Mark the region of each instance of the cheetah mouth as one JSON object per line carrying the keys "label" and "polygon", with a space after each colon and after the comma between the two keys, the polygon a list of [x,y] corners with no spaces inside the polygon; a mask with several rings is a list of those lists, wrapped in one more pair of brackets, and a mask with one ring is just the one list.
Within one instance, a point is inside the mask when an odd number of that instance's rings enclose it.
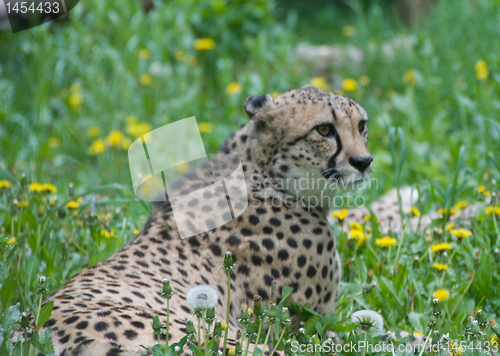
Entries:
{"label": "cheetah mouth", "polygon": [[351,173],[347,174],[343,174],[333,169],[328,169],[321,175],[326,181],[325,187],[328,186],[333,186],[340,189],[349,189],[350,186],[362,183],[368,179],[370,175],[365,172],[357,172],[353,174]]}

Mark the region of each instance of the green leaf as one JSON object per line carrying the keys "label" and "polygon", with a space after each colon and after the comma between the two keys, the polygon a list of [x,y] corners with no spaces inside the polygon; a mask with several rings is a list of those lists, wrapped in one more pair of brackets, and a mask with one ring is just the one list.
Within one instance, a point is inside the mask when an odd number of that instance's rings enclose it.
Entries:
{"label": "green leaf", "polygon": [[423,314],[417,313],[413,311],[409,313],[408,317],[410,324],[415,331],[424,332],[426,329],[426,325],[425,318]]}
{"label": "green leaf", "polygon": [[408,269],[406,265],[400,265],[400,268],[394,281],[394,284],[397,290],[401,289],[403,286],[405,281],[407,281],[408,271]]}
{"label": "green leaf", "polygon": [[5,280],[0,292],[0,298],[1,306],[2,310],[4,310],[8,307],[11,300],[14,296],[15,292],[15,277],[13,273],[12,272]]}
{"label": "green leaf", "polygon": [[375,214],[369,207],[368,209],[370,213],[370,220],[372,224],[372,236],[374,240],[382,237],[382,235],[379,228],[379,224]]}
{"label": "green leaf", "polygon": [[40,329],[48,320],[49,319],[54,306],[54,301],[49,301],[49,302],[42,306],[40,312],[38,320],[36,325],[37,329]]}
{"label": "green leaf", "polygon": [[20,305],[18,302],[17,304],[13,305],[6,309],[3,313],[3,318],[2,323],[4,330],[8,330],[21,318]]}
{"label": "green leaf", "polygon": [[293,288],[288,286],[284,285],[282,289],[282,298],[281,303],[285,301],[292,293],[293,292]]}
{"label": "green leaf", "polygon": [[383,276],[381,276],[381,278],[379,280],[380,286],[384,289],[388,290],[396,300],[401,308],[403,305],[403,304],[400,299],[400,298],[397,293],[396,289],[392,281]]}
{"label": "green leaf", "polygon": [[358,257],[358,258],[355,259],[354,264],[358,273],[359,279],[361,283],[364,283],[366,281],[367,277],[367,269],[365,264],[362,259]]}
{"label": "green leaf", "polygon": [[323,336],[324,332],[323,326],[322,325],[320,321],[319,321],[317,322],[316,323],[316,330],[318,335]]}
{"label": "green leaf", "polygon": [[304,325],[305,332],[308,338],[312,336],[316,331],[316,323],[321,321],[321,316],[317,315],[315,315],[308,319]]}
{"label": "green leaf", "polygon": [[205,355],[204,351],[202,351],[198,348],[196,344],[194,344],[191,340],[190,342],[189,340],[188,345],[190,349],[193,353],[193,355],[198,356],[203,356]]}

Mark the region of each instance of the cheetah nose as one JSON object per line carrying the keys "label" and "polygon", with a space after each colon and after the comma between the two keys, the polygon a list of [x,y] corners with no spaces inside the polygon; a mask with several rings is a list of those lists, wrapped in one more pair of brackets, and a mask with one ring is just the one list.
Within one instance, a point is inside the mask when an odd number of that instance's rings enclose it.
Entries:
{"label": "cheetah nose", "polygon": [[374,159],[370,156],[366,157],[349,158],[349,163],[354,167],[360,171],[363,172],[367,169],[373,160]]}

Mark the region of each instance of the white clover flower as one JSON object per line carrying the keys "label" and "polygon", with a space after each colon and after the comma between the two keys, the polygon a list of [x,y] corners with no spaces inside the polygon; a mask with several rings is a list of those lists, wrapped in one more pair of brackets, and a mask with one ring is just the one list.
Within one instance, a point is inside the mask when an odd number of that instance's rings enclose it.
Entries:
{"label": "white clover flower", "polygon": [[210,309],[215,307],[218,301],[218,296],[216,290],[212,286],[208,285],[200,285],[190,289],[187,294],[186,298],[188,302],[194,310],[206,309]]}
{"label": "white clover flower", "polygon": [[384,321],[382,316],[378,313],[374,311],[370,310],[360,310],[355,312],[351,316],[351,321],[354,323],[359,325],[363,323],[364,324],[368,323],[373,325],[374,328],[379,331],[384,331]]}

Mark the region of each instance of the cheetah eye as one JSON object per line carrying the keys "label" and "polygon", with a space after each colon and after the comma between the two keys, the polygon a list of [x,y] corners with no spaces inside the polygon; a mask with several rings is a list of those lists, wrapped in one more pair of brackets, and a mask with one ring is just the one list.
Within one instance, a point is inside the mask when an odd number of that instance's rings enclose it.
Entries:
{"label": "cheetah eye", "polygon": [[316,127],[316,131],[321,135],[325,137],[329,136],[332,133],[332,129],[331,125],[320,125]]}
{"label": "cheetah eye", "polygon": [[360,121],[358,125],[358,129],[360,133],[364,133],[363,132],[365,129],[365,123],[364,121]]}

